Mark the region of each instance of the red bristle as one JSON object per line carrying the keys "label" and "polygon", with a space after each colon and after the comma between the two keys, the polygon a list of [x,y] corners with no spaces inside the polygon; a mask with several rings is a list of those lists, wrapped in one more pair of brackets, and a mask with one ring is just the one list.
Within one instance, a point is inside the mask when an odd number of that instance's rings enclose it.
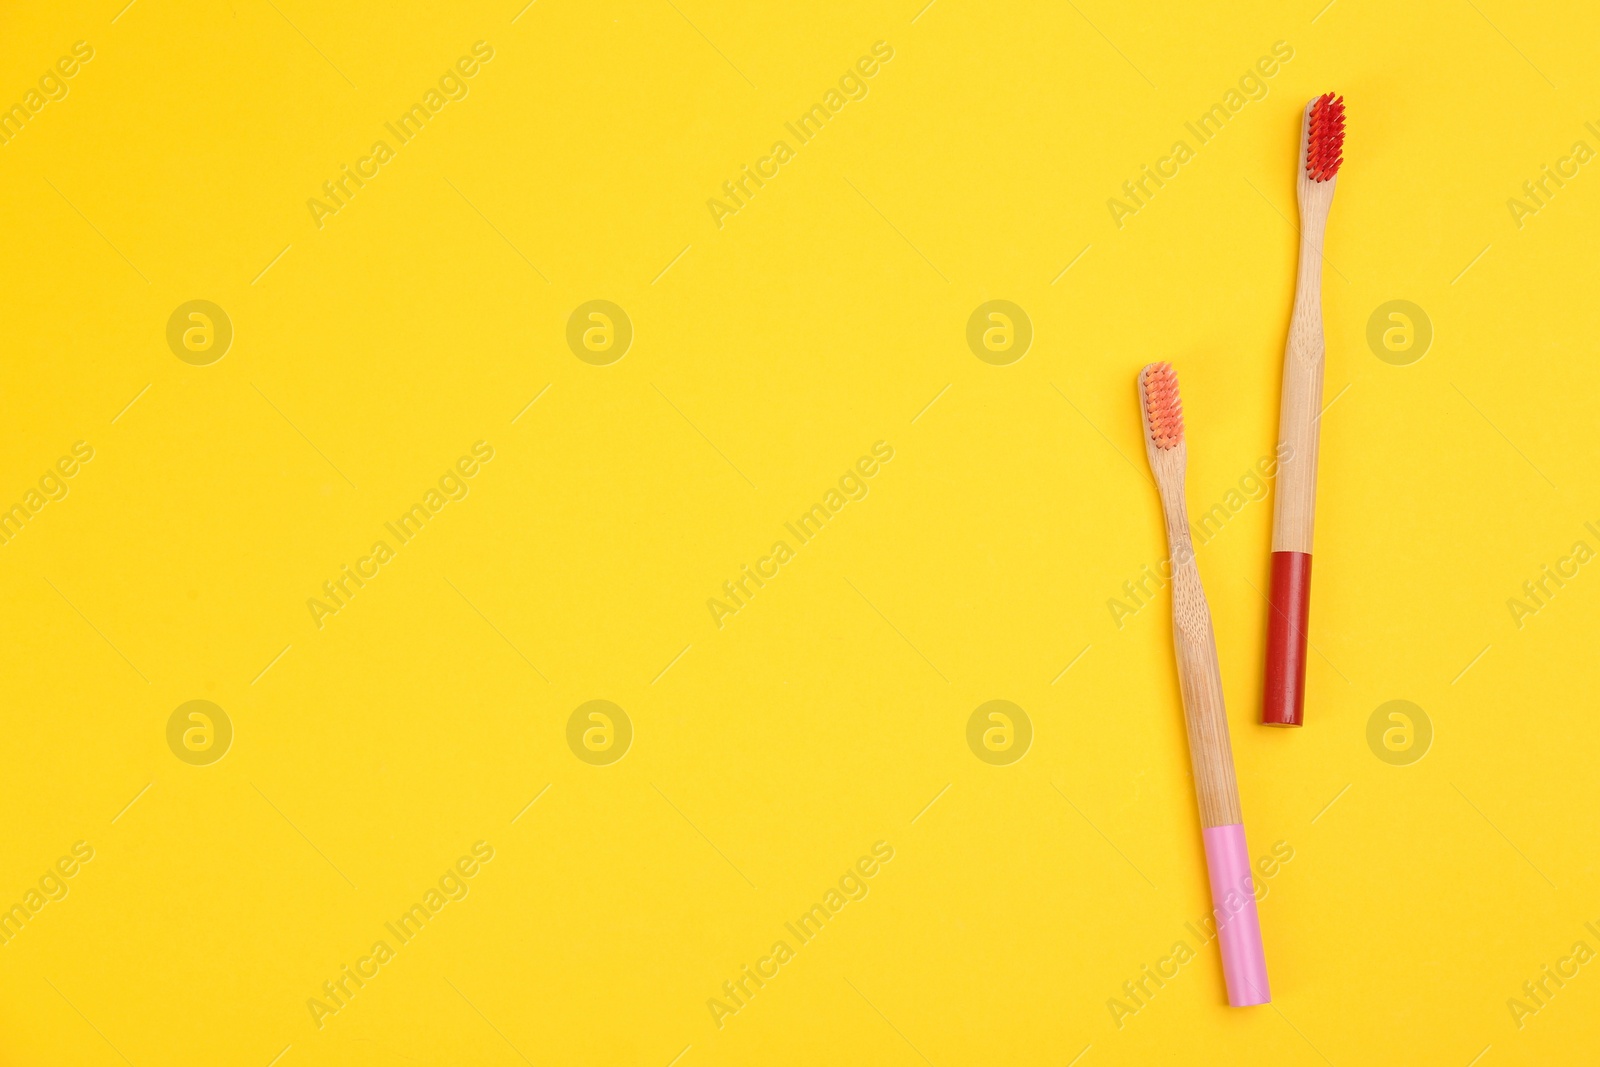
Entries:
{"label": "red bristle", "polygon": [[1344,103],[1342,98],[1327,92],[1313,103],[1309,121],[1307,140],[1306,165],[1308,177],[1317,182],[1330,180],[1336,175],[1342,161],[1342,150],[1344,139]]}
{"label": "red bristle", "polygon": [[1143,373],[1143,388],[1146,416],[1152,441],[1159,450],[1171,449],[1182,443],[1184,427],[1177,377],[1170,363],[1162,362],[1147,366]]}

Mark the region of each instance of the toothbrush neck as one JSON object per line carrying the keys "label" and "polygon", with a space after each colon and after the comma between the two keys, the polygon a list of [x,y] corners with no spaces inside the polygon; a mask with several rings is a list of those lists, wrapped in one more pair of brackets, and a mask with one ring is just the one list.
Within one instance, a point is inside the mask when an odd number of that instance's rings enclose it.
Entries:
{"label": "toothbrush neck", "polygon": [[1330,210],[1333,189],[1331,181],[1326,183],[1307,182],[1299,198],[1300,234],[1300,274],[1320,282],[1325,232]]}
{"label": "toothbrush neck", "polygon": [[1185,478],[1181,469],[1174,475],[1162,480],[1158,486],[1168,533],[1169,555],[1175,569],[1180,568],[1195,557],[1185,501]]}

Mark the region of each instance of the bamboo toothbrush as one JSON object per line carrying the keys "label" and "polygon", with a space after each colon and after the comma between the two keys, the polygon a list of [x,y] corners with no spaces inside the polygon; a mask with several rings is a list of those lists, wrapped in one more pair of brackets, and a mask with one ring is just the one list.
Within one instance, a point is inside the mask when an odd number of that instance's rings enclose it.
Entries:
{"label": "bamboo toothbrush", "polygon": [[1194,556],[1184,496],[1186,459],[1182,410],[1176,375],[1169,363],[1146,365],[1139,377],[1143,429],[1150,466],[1155,477],[1165,519],[1172,570],[1174,644],[1209,877],[1229,1004],[1238,1007],[1268,1003],[1270,997],[1249,856],[1242,822],[1212,623]]}
{"label": "bamboo toothbrush", "polygon": [[1308,103],[1303,116],[1297,183],[1301,238],[1295,298],[1285,353],[1280,415],[1277,474],[1262,722],[1269,725],[1300,726],[1303,722],[1313,524],[1325,350],[1320,299],[1322,248],[1344,142],[1344,99],[1328,93]]}

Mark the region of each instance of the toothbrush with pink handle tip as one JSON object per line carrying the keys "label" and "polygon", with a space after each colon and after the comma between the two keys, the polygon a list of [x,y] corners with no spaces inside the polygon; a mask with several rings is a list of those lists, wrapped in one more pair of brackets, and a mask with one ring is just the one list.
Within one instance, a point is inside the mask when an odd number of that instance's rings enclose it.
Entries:
{"label": "toothbrush with pink handle tip", "polygon": [[1219,943],[1230,1006],[1239,1007],[1269,1003],[1270,996],[1250,861],[1243,827],[1211,617],[1195,561],[1185,503],[1186,446],[1177,377],[1170,363],[1147,365],[1138,377],[1146,450],[1162,504],[1173,570],[1172,587],[1175,651]]}

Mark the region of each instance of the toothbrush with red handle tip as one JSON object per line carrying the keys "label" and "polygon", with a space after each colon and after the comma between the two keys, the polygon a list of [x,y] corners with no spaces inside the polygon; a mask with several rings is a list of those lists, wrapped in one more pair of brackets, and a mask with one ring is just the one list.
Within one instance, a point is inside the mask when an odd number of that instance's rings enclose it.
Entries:
{"label": "toothbrush with red handle tip", "polygon": [[1262,722],[1269,725],[1298,726],[1303,724],[1314,510],[1325,353],[1321,306],[1322,247],[1344,144],[1344,100],[1329,93],[1310,101],[1303,114],[1298,191],[1301,239],[1295,298],[1285,353],[1278,449],[1280,464],[1277,474]]}

